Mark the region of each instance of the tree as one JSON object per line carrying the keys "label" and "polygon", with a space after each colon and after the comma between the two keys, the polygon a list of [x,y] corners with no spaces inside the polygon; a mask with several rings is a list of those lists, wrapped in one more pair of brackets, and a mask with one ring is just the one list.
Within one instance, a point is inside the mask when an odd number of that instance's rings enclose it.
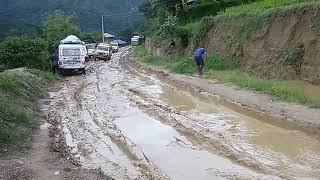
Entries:
{"label": "tree", "polygon": [[102,41],[102,32],[100,31],[94,31],[90,32],[81,32],[79,38],[80,36],[80,39],[87,43],[97,43]]}
{"label": "tree", "polygon": [[58,47],[60,40],[64,39],[67,36],[72,34],[77,36],[80,35],[80,29],[77,25],[75,16],[69,15],[65,15],[64,11],[55,11],[54,13],[50,15],[45,18],[44,26],[42,35],[48,44],[48,50],[51,51],[55,50]]}
{"label": "tree", "polygon": [[119,32],[118,35],[118,36],[122,38],[126,41],[129,42],[131,38],[134,34],[132,30],[133,29],[128,28],[126,29],[125,29]]}
{"label": "tree", "polygon": [[24,67],[33,68],[44,70],[48,69],[49,65],[50,65],[49,60],[48,52],[46,49],[46,45],[45,41],[39,38],[23,37],[7,37],[4,41],[0,43],[0,57],[2,66],[9,69],[12,68]]}

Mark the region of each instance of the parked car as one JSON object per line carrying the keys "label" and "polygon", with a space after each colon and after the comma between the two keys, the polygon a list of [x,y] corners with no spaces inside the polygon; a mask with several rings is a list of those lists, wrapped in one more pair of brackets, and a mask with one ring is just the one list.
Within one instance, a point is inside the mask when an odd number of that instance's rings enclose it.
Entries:
{"label": "parked car", "polygon": [[111,45],[107,44],[101,43],[97,46],[96,52],[95,50],[95,55],[94,59],[96,60],[97,59],[106,61],[111,59],[112,55],[112,49]]}
{"label": "parked car", "polygon": [[116,42],[114,41],[110,43],[110,44],[112,48],[112,52],[115,53],[119,51],[119,44]]}
{"label": "parked car", "polygon": [[93,58],[94,57],[96,48],[96,44],[94,43],[89,43],[91,44],[87,44],[85,45],[87,49],[87,55],[89,58]]}
{"label": "parked car", "polygon": [[59,59],[58,63],[59,67],[62,72],[63,73],[68,70],[80,70],[84,75],[86,72],[86,61],[85,63],[87,52],[86,48],[84,44],[80,39],[75,36],[71,35],[66,38],[60,42],[59,49]]}

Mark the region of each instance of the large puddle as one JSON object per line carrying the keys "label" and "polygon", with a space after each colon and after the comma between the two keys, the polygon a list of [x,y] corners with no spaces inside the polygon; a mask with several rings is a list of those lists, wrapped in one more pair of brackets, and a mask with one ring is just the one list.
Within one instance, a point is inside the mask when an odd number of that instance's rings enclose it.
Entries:
{"label": "large puddle", "polygon": [[165,125],[141,112],[139,109],[132,109],[124,113],[122,118],[116,120],[117,125],[123,133],[139,146],[144,152],[147,157],[157,166],[172,179],[181,179],[179,180],[194,179],[208,180],[217,179],[223,179],[227,177],[253,177],[258,175],[251,171],[233,163],[225,158],[213,154],[205,150],[200,149],[194,146],[183,136],[182,136],[170,126]]}
{"label": "large puddle", "polygon": [[192,94],[177,90],[167,85],[162,85],[163,92],[161,98],[167,103],[191,117],[200,124],[214,131],[219,131],[229,138],[233,145],[237,150],[247,154],[264,163],[269,165],[286,174],[294,176],[309,177],[320,177],[320,144],[318,140],[311,135],[305,133],[297,127],[280,120],[266,116],[261,115],[241,109],[234,111],[229,108],[223,106],[213,99],[204,96]]}

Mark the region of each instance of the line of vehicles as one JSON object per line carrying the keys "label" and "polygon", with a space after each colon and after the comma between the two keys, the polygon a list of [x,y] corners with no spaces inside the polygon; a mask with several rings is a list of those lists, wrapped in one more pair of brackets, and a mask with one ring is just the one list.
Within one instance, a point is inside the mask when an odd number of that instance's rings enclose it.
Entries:
{"label": "line of vehicles", "polygon": [[92,59],[95,60],[102,60],[107,61],[111,59],[113,53],[119,52],[119,44],[115,41],[109,44],[105,43],[100,43],[97,47],[95,43],[90,44],[86,44],[77,37],[73,35],[71,35],[66,38],[60,41],[59,50],[59,58],[58,65],[61,73],[63,74],[67,71],[81,71],[82,75],[86,73],[86,62]]}

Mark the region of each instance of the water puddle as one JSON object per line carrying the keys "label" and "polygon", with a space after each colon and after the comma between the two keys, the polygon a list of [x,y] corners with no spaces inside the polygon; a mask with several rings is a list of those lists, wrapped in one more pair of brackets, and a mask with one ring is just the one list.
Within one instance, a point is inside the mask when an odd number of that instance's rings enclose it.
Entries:
{"label": "water puddle", "polygon": [[162,86],[163,91],[161,95],[161,99],[193,119],[199,124],[213,131],[221,133],[228,137],[233,144],[234,148],[264,163],[276,168],[280,171],[290,175],[312,176],[319,177],[320,173],[320,144],[318,140],[310,135],[305,133],[295,126],[278,119],[251,112],[244,109],[233,107],[232,110],[220,104],[215,100],[211,100],[206,97],[201,97],[201,94],[197,94],[190,92],[182,92],[166,85]]}
{"label": "water puddle", "polygon": [[195,147],[183,136],[182,136],[170,126],[165,125],[141,112],[139,109],[132,109],[124,113],[122,118],[117,119],[116,123],[120,130],[143,150],[146,156],[172,179],[179,179],[183,180],[188,179],[195,179],[207,180],[231,177],[252,177],[256,175],[251,171],[239,166],[224,158],[213,154],[205,150]]}

